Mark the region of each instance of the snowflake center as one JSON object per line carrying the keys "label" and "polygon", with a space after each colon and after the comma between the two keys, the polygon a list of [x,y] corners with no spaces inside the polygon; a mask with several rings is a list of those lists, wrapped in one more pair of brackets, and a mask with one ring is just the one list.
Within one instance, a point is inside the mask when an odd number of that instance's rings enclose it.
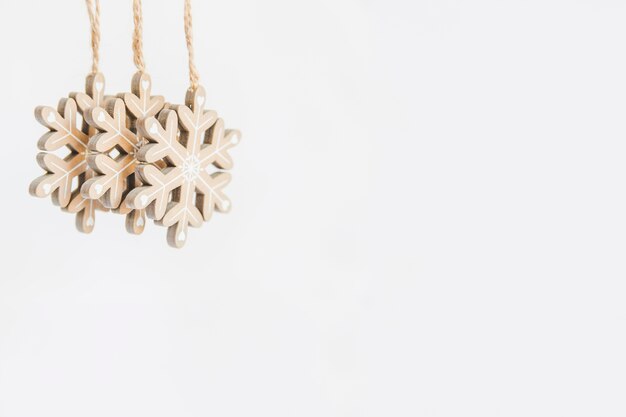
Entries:
{"label": "snowflake center", "polygon": [[191,155],[184,160],[183,167],[183,175],[186,181],[190,182],[196,179],[200,173],[200,161],[196,155]]}

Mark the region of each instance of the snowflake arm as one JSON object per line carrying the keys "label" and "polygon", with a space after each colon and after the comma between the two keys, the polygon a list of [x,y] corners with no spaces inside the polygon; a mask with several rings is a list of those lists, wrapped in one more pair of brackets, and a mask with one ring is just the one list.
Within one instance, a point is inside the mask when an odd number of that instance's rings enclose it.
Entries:
{"label": "snowflake arm", "polygon": [[201,212],[205,221],[209,221],[215,208],[219,211],[225,213],[230,211],[231,203],[227,196],[224,194],[223,189],[231,180],[231,174],[224,172],[216,172],[210,175],[205,171],[201,171],[198,180],[196,183],[196,188],[198,192],[198,196],[197,205]]}
{"label": "snowflake arm", "polygon": [[37,197],[45,197],[51,194],[53,203],[61,207],[65,207],[70,203],[71,193],[72,181],[86,170],[86,162],[77,154],[73,153],[62,159],[53,154],[41,152],[37,156],[37,162],[47,173],[39,177],[32,182],[29,189],[31,194]]}
{"label": "snowflake arm", "polygon": [[203,167],[211,163],[217,167],[223,169],[231,169],[233,165],[232,157],[226,152],[239,143],[241,135],[238,130],[225,130],[223,121],[220,117],[207,133],[205,142],[208,142],[208,145],[203,146],[200,152],[200,160]]}
{"label": "snowflake arm", "polygon": [[187,182],[183,182],[180,188],[176,189],[173,195],[173,201],[168,204],[167,213],[160,222],[161,225],[168,227],[167,240],[171,246],[179,248],[183,246],[186,241],[188,226],[197,227],[202,226],[203,218],[199,210],[194,203],[194,187],[193,183]]}
{"label": "snowflake arm", "polygon": [[[90,233],[93,229],[95,221],[95,211],[98,210],[106,211],[107,209],[101,204],[99,200],[94,200],[83,197],[79,189],[72,191],[71,201],[64,210],[70,213],[76,213],[76,226],[82,233]],[[94,176],[93,170],[88,169],[82,174],[86,180]]]}
{"label": "snowflake arm", "polygon": [[129,193],[126,201],[129,207],[136,209],[147,208],[148,215],[155,220],[159,220],[165,215],[169,200],[170,193],[180,186],[180,179],[182,176],[182,168],[178,167],[172,167],[161,170],[153,165],[142,165],[137,168],[137,172],[145,185],[134,189]]}
{"label": "snowflake arm", "polygon": [[97,152],[108,152],[117,147],[121,148],[125,153],[133,153],[138,147],[138,140],[136,135],[127,126],[126,109],[123,100],[116,98],[107,101],[106,108],[96,107],[89,110],[85,115],[85,117],[91,126],[95,127],[99,132],[89,140],[89,150]]}
{"label": "snowflake arm", "polygon": [[199,151],[203,142],[205,134],[210,127],[216,122],[217,118],[216,112],[211,110],[204,111],[203,108],[206,98],[206,94],[203,87],[198,87],[196,90],[188,90],[186,97],[186,105],[173,106],[179,116],[180,132],[180,143],[185,146],[190,153],[197,154]]}
{"label": "snowflake arm", "polygon": [[35,109],[35,116],[37,121],[50,130],[41,137],[38,142],[39,149],[46,151],[55,151],[66,145],[72,152],[81,152],[85,150],[88,139],[87,135],[80,130],[77,126],[77,107],[76,102],[72,99],[61,99],[58,106],[58,111],[46,106],[40,106]]}
{"label": "snowflake arm", "polygon": [[125,191],[127,187],[127,178],[134,174],[136,161],[132,155],[123,155],[116,159],[114,159],[105,154],[97,154],[88,156],[88,162],[91,168],[98,174],[85,182],[81,188],[81,192],[84,197],[91,199],[101,199],[105,207],[112,208],[119,208]]}
{"label": "snowflake arm", "polygon": [[104,101],[104,91],[105,83],[103,75],[101,73],[91,74],[86,78],[85,88],[85,92],[74,92],[69,95],[76,101],[81,112],[84,113],[93,107],[102,105]]}
{"label": "snowflake arm", "polygon": [[[104,92],[105,84],[104,76],[100,73],[97,73],[87,76],[85,84],[85,92],[74,92],[69,94],[77,103],[80,113],[84,116],[88,110],[94,107],[103,105],[105,98]],[[90,136],[91,136],[95,133],[94,128],[89,126],[88,122],[83,117],[83,123],[82,130]]]}
{"label": "snowflake arm", "polygon": [[164,105],[164,100],[163,96],[151,96],[151,78],[147,73],[137,72],[133,77],[131,84],[131,92],[119,95],[124,99],[129,115],[133,121],[139,120],[157,115]]}
{"label": "snowflake arm", "polygon": [[159,119],[152,117],[147,118],[138,122],[138,130],[143,137],[149,140],[149,144],[143,146],[138,153],[138,159],[143,162],[152,163],[164,159],[172,165],[178,166],[182,164],[187,155],[185,147],[180,144],[177,138],[178,132],[177,128],[178,122],[177,112],[167,109],[159,113]]}

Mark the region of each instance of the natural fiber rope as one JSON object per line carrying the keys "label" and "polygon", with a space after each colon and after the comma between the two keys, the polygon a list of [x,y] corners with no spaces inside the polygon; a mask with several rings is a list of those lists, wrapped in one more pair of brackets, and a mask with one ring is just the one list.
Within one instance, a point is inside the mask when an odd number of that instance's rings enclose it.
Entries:
{"label": "natural fiber rope", "polygon": [[143,47],[142,36],[143,26],[142,7],[141,0],[133,0],[133,13],[134,21],[133,44],[132,43],[133,51],[133,57],[134,63],[136,67],[139,71],[144,72],[145,70],[145,64],[143,56]]}
{"label": "natural fiber rope", "polygon": [[191,4],[191,0],[185,0],[184,6],[184,21],[185,35],[188,52],[189,75],[190,83],[190,88],[194,90],[198,87],[199,83],[199,74],[194,62],[193,36],[192,31],[192,21]]}
{"label": "natural fiber rope", "polygon": [[91,36],[92,58],[92,73],[97,73],[99,65],[99,55],[100,33],[100,5],[99,0],[86,0],[91,29]]}

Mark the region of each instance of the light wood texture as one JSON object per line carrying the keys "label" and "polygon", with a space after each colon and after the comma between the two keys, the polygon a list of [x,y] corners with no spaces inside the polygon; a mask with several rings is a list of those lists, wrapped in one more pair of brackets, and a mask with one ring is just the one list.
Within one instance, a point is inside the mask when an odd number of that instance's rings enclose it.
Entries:
{"label": "light wood texture", "polygon": [[[86,114],[86,120],[98,133],[89,140],[89,149],[94,153],[87,159],[90,166],[97,174],[85,183],[81,190],[85,197],[91,199],[100,199],[104,205],[118,213],[126,215],[126,228],[129,233],[140,234],[145,229],[145,210],[141,209],[136,210],[129,207],[124,200],[129,191],[142,184],[135,172],[137,163],[136,152],[143,143],[143,138],[137,134],[136,124],[138,120],[156,115],[163,107],[164,100],[162,96],[151,96],[151,80],[149,74],[138,72],[133,77],[130,93],[121,93],[117,97],[107,100],[104,107],[92,107]],[[117,157],[112,154],[115,149],[120,153]]]}
{"label": "light wood texture", "polygon": [[[138,71],[132,78],[130,93],[125,93],[120,95],[125,102],[130,123],[130,128],[138,137],[139,147],[146,142],[137,130],[137,121],[149,117],[157,115],[163,108],[165,103],[163,96],[151,96],[152,82],[151,77],[146,73],[142,71]],[[131,209],[124,201],[118,211],[123,214],[126,214],[126,228],[128,232],[138,234],[142,232],[145,226],[146,216],[144,209]],[[134,171],[129,178],[129,184],[128,191],[142,185],[140,178]]]}
{"label": "light wood texture", "polygon": [[157,115],[159,111],[163,108],[164,102],[163,96],[151,96],[152,83],[151,78],[147,73],[142,72],[138,72],[133,75],[131,86],[131,92],[118,95],[124,99],[128,112],[128,114],[131,119],[131,130],[136,131],[136,120]]}
{"label": "light wood texture", "polygon": [[105,96],[104,92],[105,82],[103,75],[99,73],[87,75],[85,86],[85,92],[74,92],[69,94],[76,102],[80,112],[83,117],[83,130],[90,137],[96,133],[94,128],[90,127],[87,121],[85,120],[84,115],[87,111],[94,107],[103,105],[105,101]]}
{"label": "light wood texture", "polygon": [[230,210],[231,203],[223,192],[223,188],[230,182],[230,174],[222,171],[208,173],[211,165],[224,169],[230,169],[233,161],[227,151],[240,141],[241,135],[237,130],[225,130],[223,122],[213,110],[203,110],[206,99],[205,89],[200,87],[188,91],[185,105],[172,106],[161,111],[158,118],[148,117],[138,122],[138,131],[150,142],[139,149],[138,160],[149,164],[164,160],[168,166],[139,165],[137,171],[145,185],[132,190],[127,197],[127,203],[134,209],[147,208],[149,216],[157,220],[159,224],[168,227],[167,240],[171,246],[179,248],[185,244],[188,234],[188,226],[199,227],[204,221],[209,220],[214,210],[225,212]]}
{"label": "light wood texture", "polygon": [[[45,197],[50,195],[54,204],[58,205],[65,211],[76,214],[76,226],[79,231],[89,233],[93,230],[95,223],[95,210],[106,210],[99,202],[87,199],[80,194],[80,187],[95,174],[86,162],[89,152],[87,144],[93,131],[84,120],[84,114],[90,106],[100,104],[104,97],[104,77],[99,73],[88,75],[86,82],[85,93],[70,93],[71,98],[64,98],[60,100],[57,110],[50,107],[40,106],[35,109],[35,116],[39,123],[50,130],[39,139],[38,146],[42,152],[37,155],[37,162],[47,173],[32,182],[29,190],[32,196]],[[59,151],[65,147],[70,151],[64,158],[59,156]],[[81,127],[79,115],[83,118]]]}
{"label": "light wood texture", "polygon": [[[135,152],[138,148],[138,138],[127,126],[126,108],[122,99],[114,98],[107,101],[105,107],[94,107],[86,114],[86,118],[90,125],[95,128],[98,133],[89,140],[89,148],[92,153],[87,160],[92,169],[96,172],[95,176],[86,182],[81,189],[82,194],[88,199],[100,199],[107,208],[117,209],[120,205],[127,186],[127,178],[133,175],[136,163]],[[115,158],[112,151],[117,150],[119,155]]]}

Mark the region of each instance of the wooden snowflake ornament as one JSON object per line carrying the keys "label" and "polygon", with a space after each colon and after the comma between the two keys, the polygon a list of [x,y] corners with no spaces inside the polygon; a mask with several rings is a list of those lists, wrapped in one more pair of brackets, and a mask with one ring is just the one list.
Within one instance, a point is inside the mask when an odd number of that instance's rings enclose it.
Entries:
{"label": "wooden snowflake ornament", "polygon": [[101,199],[104,206],[126,215],[126,228],[130,233],[139,234],[145,229],[145,211],[141,209],[132,209],[123,201],[130,190],[142,184],[135,174],[137,163],[136,152],[143,143],[143,138],[137,134],[136,125],[138,120],[156,115],[163,107],[163,96],[150,96],[151,80],[147,74],[139,72],[133,78],[131,93],[120,94],[117,98],[108,100],[105,107],[92,107],[86,114],[87,122],[99,132],[89,140],[89,150],[95,153],[88,158],[89,166],[96,172],[95,176],[86,182],[81,189],[83,196],[90,199]]}
{"label": "wooden snowflake ornament", "polygon": [[[57,110],[50,107],[42,106],[35,108],[35,117],[40,123],[50,130],[39,139],[38,146],[43,152],[38,153],[37,162],[47,173],[32,182],[29,189],[32,196],[43,197],[51,195],[53,203],[71,213],[76,213],[76,225],[79,231],[89,233],[93,230],[95,222],[95,209],[106,210],[98,201],[93,201],[82,196],[80,190],[83,184],[94,175],[94,171],[87,164],[89,139],[93,131],[84,120],[85,111],[92,105],[98,105],[104,100],[104,77],[99,73],[87,76],[85,93],[70,93],[71,98],[64,98],[60,100]],[[63,158],[60,154],[64,148],[69,151]]]}
{"label": "wooden snowflake ornament", "polygon": [[232,167],[232,160],[227,151],[239,142],[241,135],[237,130],[225,130],[223,120],[212,110],[203,110],[206,96],[204,88],[199,87],[194,90],[189,90],[186,97],[186,105],[175,106],[161,111],[158,118],[148,117],[138,122],[138,131],[150,142],[141,147],[138,153],[138,159],[149,164],[163,160],[167,166],[163,167],[152,165],[139,165],[137,171],[142,180],[146,185],[136,188],[128,194],[126,201],[131,208],[138,209],[147,208],[149,216],[168,228],[167,240],[171,246],[179,248],[183,246],[188,236],[188,226],[197,227],[201,226],[202,222],[210,219],[214,209],[223,212],[230,211],[230,201],[223,192],[223,188],[230,182],[230,174],[222,171],[208,172],[211,165],[226,170]]}

